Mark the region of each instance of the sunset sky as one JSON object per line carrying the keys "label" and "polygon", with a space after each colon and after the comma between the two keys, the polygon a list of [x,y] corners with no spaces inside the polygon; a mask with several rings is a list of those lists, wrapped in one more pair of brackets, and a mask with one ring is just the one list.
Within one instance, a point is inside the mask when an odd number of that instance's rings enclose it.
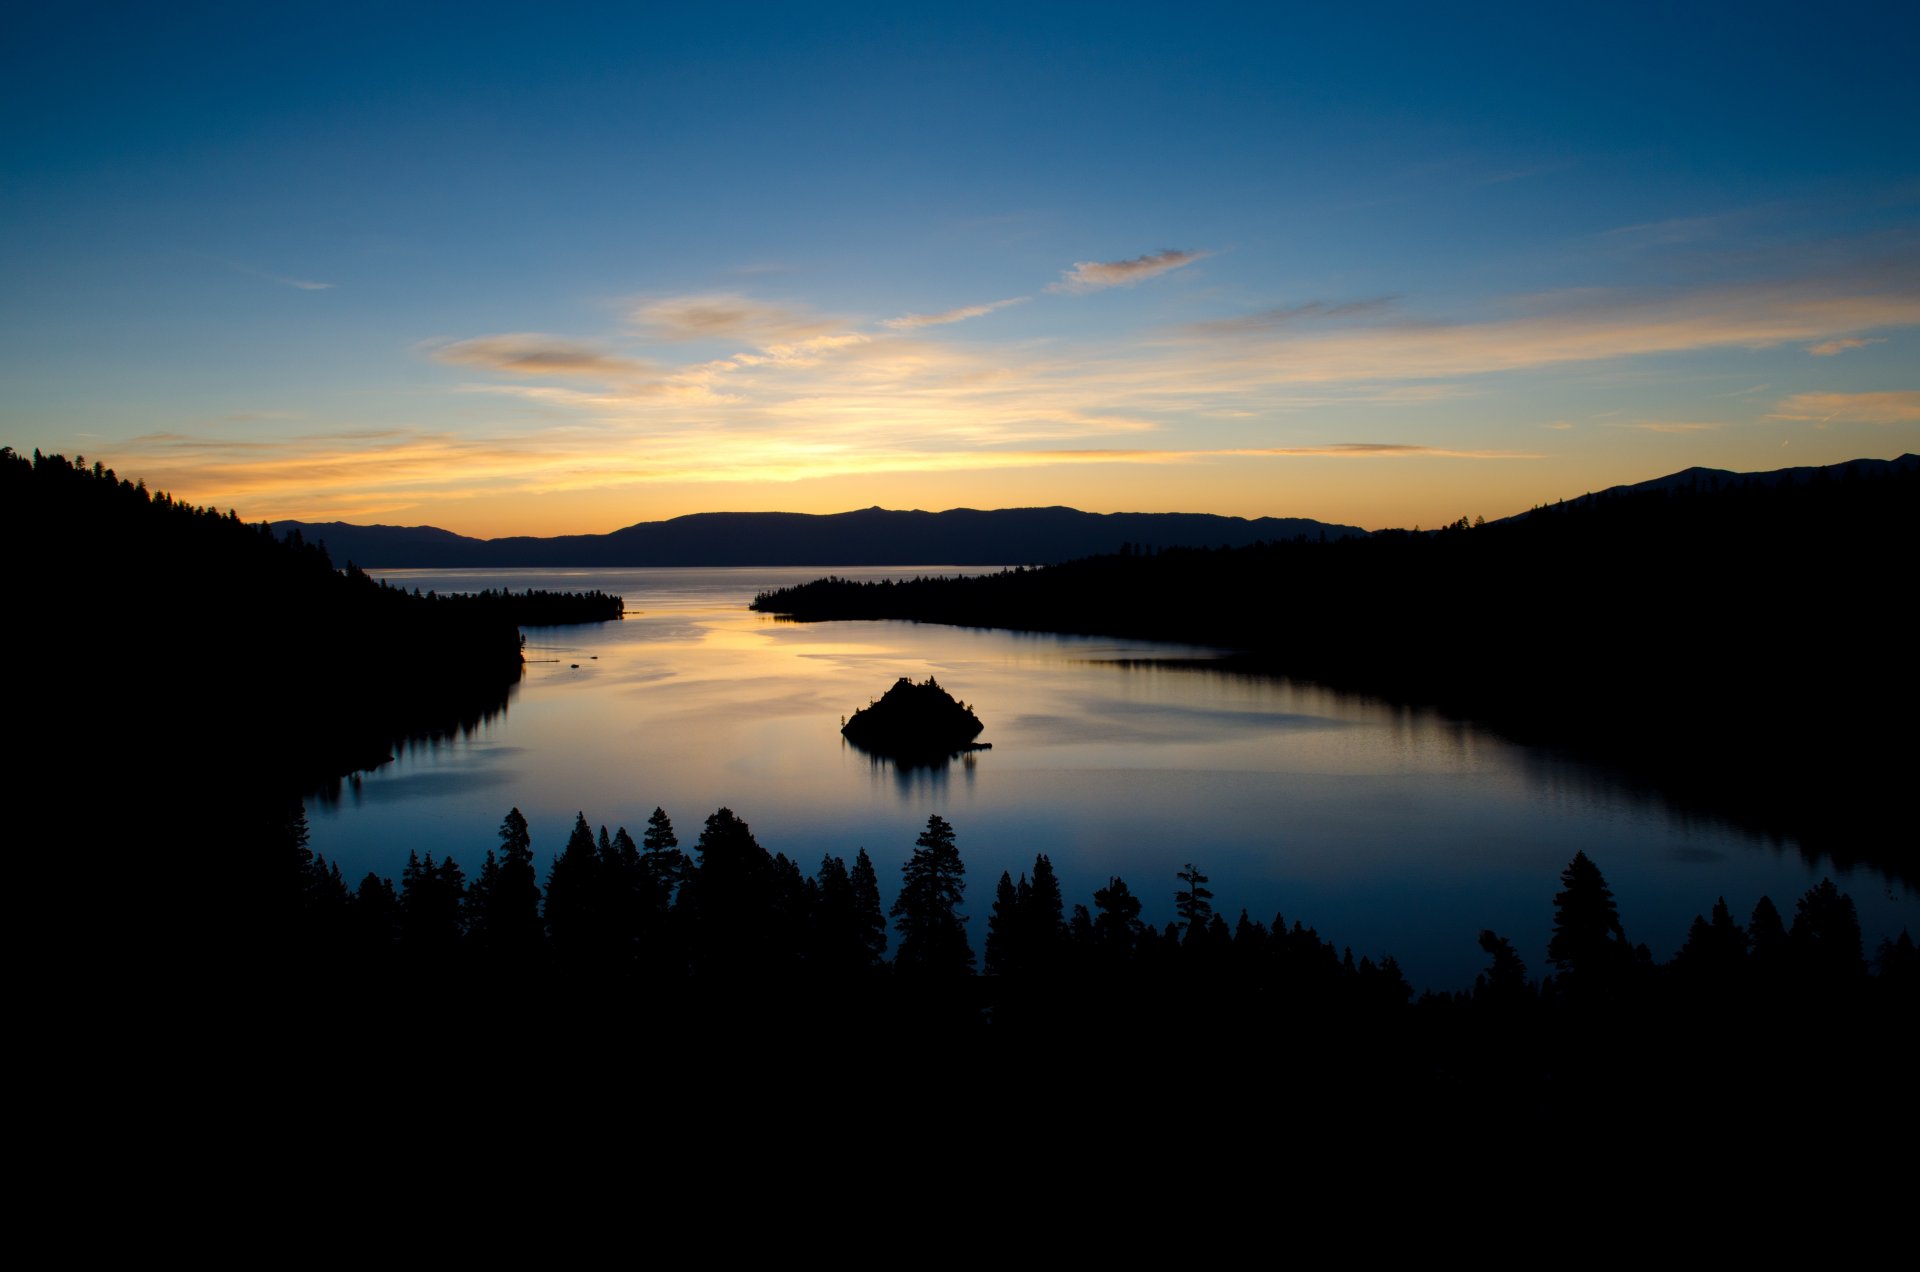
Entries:
{"label": "sunset sky", "polygon": [[1374,528],[1489,516],[1698,464],[1750,471],[1920,450],[1920,12],[1912,5],[1571,6],[1167,5],[134,6],[71,4],[21,9],[0,38],[0,444],[83,455],[243,517],[438,525],[469,534],[588,532],[702,510],[1068,505],[1088,509],[1308,516]]}

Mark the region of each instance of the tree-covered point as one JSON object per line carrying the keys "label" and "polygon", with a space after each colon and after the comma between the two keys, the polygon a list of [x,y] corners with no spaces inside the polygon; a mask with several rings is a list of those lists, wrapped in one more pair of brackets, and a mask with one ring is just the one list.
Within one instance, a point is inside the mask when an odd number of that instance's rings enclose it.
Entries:
{"label": "tree-covered point", "polygon": [[70,683],[64,700],[46,704],[56,729],[88,715],[84,702],[134,704],[164,713],[166,740],[146,747],[137,764],[161,772],[188,762],[219,766],[238,786],[307,784],[383,759],[396,739],[465,728],[499,706],[522,671],[522,638],[505,607],[463,598],[428,598],[380,584],[350,564],[338,569],[322,547],[242,522],[236,514],[188,505],[84,460],[37,454],[31,459],[0,449],[0,540],[11,564],[15,612],[32,620],[9,639],[30,635],[36,647],[22,650],[30,665],[38,650],[57,651]]}
{"label": "tree-covered point", "polygon": [[446,602],[457,609],[466,609],[484,618],[508,622],[518,626],[551,626],[613,621],[625,616],[625,603],[622,597],[597,590],[573,592],[530,589],[523,591],[485,589],[469,593],[424,593],[428,599]]}

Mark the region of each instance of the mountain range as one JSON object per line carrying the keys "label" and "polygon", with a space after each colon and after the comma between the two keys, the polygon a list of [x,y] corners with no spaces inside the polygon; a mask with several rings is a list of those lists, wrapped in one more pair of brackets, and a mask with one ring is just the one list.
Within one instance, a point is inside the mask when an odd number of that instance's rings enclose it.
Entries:
{"label": "mountain range", "polygon": [[357,526],[345,523],[275,522],[272,529],[283,538],[296,529],[307,542],[323,541],[337,565],[351,561],[365,568],[947,565],[1049,564],[1119,550],[1126,544],[1155,549],[1177,546],[1236,546],[1306,537],[1343,538],[1367,534],[1362,528],[1299,518],[1238,518],[1208,514],[1090,513],[1064,507],[989,510],[903,511],[874,508],[835,514],[715,512],[636,524],[607,534],[477,539],[432,527]]}
{"label": "mountain range", "polygon": [[[307,542],[322,541],[337,564],[352,562],[366,568],[500,568],[722,566],[1044,565],[1117,551],[1125,545],[1154,550],[1172,547],[1240,547],[1262,542],[1365,536],[1366,529],[1303,518],[1243,518],[1193,513],[1092,513],[1057,507],[988,510],[906,511],[876,507],[842,513],[714,512],[636,524],[605,534],[479,539],[428,526],[407,527],[280,521],[272,525],[282,538],[297,530]],[[1632,485],[1611,487],[1598,495],[1758,485],[1770,486],[1910,471],[1920,466],[1920,456],[1907,454],[1891,460],[1859,459],[1825,467],[1801,467],[1754,473],[1696,467]]]}

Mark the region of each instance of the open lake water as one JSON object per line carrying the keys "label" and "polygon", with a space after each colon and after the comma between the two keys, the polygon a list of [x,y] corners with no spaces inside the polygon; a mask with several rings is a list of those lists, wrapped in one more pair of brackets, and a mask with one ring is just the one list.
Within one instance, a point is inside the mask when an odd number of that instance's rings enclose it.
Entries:
{"label": "open lake water", "polygon": [[[1416,988],[1467,988],[1486,961],[1475,940],[1488,927],[1511,939],[1534,977],[1543,973],[1560,873],[1578,850],[1598,863],[1616,896],[1627,934],[1666,961],[1684,940],[1689,922],[1723,894],[1740,922],[1767,893],[1791,923],[1795,901],[1828,874],[1858,905],[1870,955],[1882,937],[1920,928],[1915,897],[1874,870],[1808,866],[1794,847],[1689,815],[1592,767],[1432,713],[1295,681],[1206,670],[1207,650],[1148,642],[882,622],[788,623],[746,609],[755,593],[831,574],[866,580],[963,570],[787,568],[375,572],[398,586],[448,592],[493,588],[609,591],[627,599],[624,622],[525,630],[528,666],[505,711],[463,739],[415,745],[308,806],[313,846],[355,883],[369,870],[397,879],[410,851],[454,856],[472,878],[510,807],[527,816],[543,874],[582,811],[594,828],[626,826],[637,841],[653,808],[664,807],[689,852],[708,814],[729,806],[770,852],[783,852],[811,876],[825,854],[873,856],[886,904],[931,813],[951,821],[966,865],[970,941],[980,955],[997,878],[1049,855],[1070,907],[1120,875],[1158,927],[1174,918],[1175,872],[1191,861],[1205,873],[1223,916],[1304,922],[1356,956],[1394,954]],[[938,769],[901,772],[842,741],[840,722],[901,678],[930,676],[977,711],[991,746]]]}

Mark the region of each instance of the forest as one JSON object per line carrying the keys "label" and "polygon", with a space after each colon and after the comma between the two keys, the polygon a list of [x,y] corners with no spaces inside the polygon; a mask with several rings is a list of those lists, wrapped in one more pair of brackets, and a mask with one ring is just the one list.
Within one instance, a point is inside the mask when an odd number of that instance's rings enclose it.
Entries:
{"label": "forest", "polygon": [[[506,997],[576,1004],[621,1036],[792,1039],[847,1052],[915,1040],[1007,1057],[1039,1044],[1062,1058],[1125,1044],[1124,1073],[1175,1060],[1237,1067],[1255,1057],[1267,1072],[1434,1116],[1459,1109],[1525,1124],[1595,1100],[1584,1080],[1605,1074],[1610,1098],[1643,1106],[1721,1097],[1821,1075],[1902,1085],[1913,1057],[1906,1027],[1920,1001],[1920,958],[1908,933],[1865,952],[1852,900],[1825,880],[1783,910],[1762,895],[1743,924],[1724,897],[1701,912],[1680,952],[1664,966],[1631,939],[1598,864],[1577,853],[1560,877],[1546,974],[1534,977],[1504,934],[1478,933],[1488,965],[1471,987],[1416,996],[1392,956],[1356,955],[1298,919],[1228,916],[1194,863],[1166,882],[1179,917],[1159,930],[1141,920],[1142,898],[1120,877],[1070,906],[1044,853],[1017,880],[1003,872],[988,904],[971,903],[955,827],[931,815],[883,910],[881,882],[869,854],[825,857],[810,877],[784,854],[766,850],[730,808],[710,814],[688,852],[665,811],[656,807],[637,842],[626,827],[594,829],[582,813],[542,881],[526,819],[510,809],[476,870],[411,854],[398,882],[370,872],[355,884],[307,848],[303,819],[291,812],[277,850],[298,900],[301,979],[350,991],[357,1010],[409,1016],[425,983],[451,1004]],[[1729,1073],[1721,1063],[1731,1039],[1767,1035],[1770,1044]]]}

